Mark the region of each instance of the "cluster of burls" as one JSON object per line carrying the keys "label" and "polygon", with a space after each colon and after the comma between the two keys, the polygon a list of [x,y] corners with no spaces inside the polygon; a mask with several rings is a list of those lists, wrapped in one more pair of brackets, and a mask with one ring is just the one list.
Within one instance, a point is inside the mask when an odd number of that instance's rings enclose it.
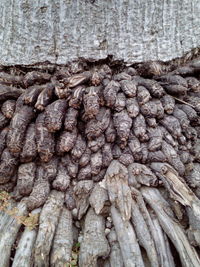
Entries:
{"label": "cluster of burls", "polygon": [[143,64],[137,69],[131,67],[125,68],[121,71],[112,70],[108,65],[97,65],[90,68],[77,65],[73,67],[57,67],[52,73],[34,70],[23,74],[13,75],[10,70],[0,72],[0,153],[1,157],[0,166],[0,190],[14,191],[14,196],[18,201],[24,196],[28,197],[28,206],[31,210],[44,204],[52,188],[66,193],[65,201],[68,208],[73,209],[76,205],[74,190],[85,180],[91,180],[95,183],[103,179],[107,169],[113,159],[116,159],[127,167],[134,162],[141,163],[150,167],[153,162],[166,162],[176,169],[181,176],[185,176],[185,166],[200,161],[200,143],[198,138],[200,133],[200,122],[198,114],[200,110],[200,62],[196,61],[167,73],[162,73],[162,66],[156,63]]}
{"label": "cluster of burls", "polygon": [[[200,118],[200,61],[196,60],[180,67],[154,62],[140,64],[133,67],[111,66],[99,62],[95,64],[79,62],[63,66],[40,68],[36,66],[1,68],[0,75],[0,191],[9,191],[11,199],[6,212],[0,212],[0,265],[13,267],[22,266],[73,266],[73,243],[80,242],[79,259],[75,258],[80,267],[113,266],[144,266],[148,264],[153,267],[166,266],[185,266],[200,266],[200,260],[195,247],[200,247]],[[28,213],[30,218],[38,216],[38,225],[33,229],[19,227]],[[13,219],[13,207],[18,213]]]}

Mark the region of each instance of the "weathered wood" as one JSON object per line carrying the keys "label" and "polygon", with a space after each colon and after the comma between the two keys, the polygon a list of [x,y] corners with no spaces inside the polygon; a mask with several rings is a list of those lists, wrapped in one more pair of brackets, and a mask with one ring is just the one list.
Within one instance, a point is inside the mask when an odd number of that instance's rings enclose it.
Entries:
{"label": "weathered wood", "polygon": [[17,221],[17,217],[22,216],[27,214],[27,209],[25,201],[22,200],[17,206],[16,209],[16,217],[12,215],[8,217],[10,218],[9,219],[4,226],[4,227],[0,234],[0,248],[1,262],[1,266],[4,267],[9,267],[10,265],[10,258],[12,245],[13,245],[17,236],[19,230],[21,226],[21,223],[18,219]]}
{"label": "weathered wood", "polygon": [[82,217],[86,212],[89,206],[89,197],[94,184],[93,181],[89,180],[85,180],[77,183],[74,188],[74,192],[76,201],[76,204],[78,212],[78,219],[80,220]]}
{"label": "weathered wood", "polygon": [[181,261],[182,265],[186,267],[197,266],[199,266],[200,262],[200,261],[199,257],[194,248],[190,245],[186,235],[185,234],[182,228],[175,219],[169,205],[163,198],[158,189],[152,188],[143,187],[141,190],[143,196],[147,202],[152,208],[155,212],[157,216],[162,227],[173,243],[179,254]]}
{"label": "weathered wood", "polygon": [[73,242],[72,220],[72,216],[71,211],[64,207],[60,215],[59,221],[58,224],[53,241],[53,243],[50,255],[50,266],[54,267],[62,267],[66,266],[66,264],[70,262],[71,253]]}
{"label": "weathered wood", "polygon": [[110,260],[109,258],[110,266],[113,267],[122,267],[124,266],[121,252],[118,240],[117,241],[117,236],[115,231],[114,228],[112,228],[110,234],[109,232],[108,238],[110,246],[111,251],[110,252]]}
{"label": "weathered wood", "polygon": [[123,259],[124,265],[126,267],[134,267],[136,266],[141,267],[139,266],[144,267],[143,259],[142,258],[141,253],[136,237],[134,230],[132,226],[129,221],[123,221],[122,217],[116,208],[112,205],[111,208],[111,213],[114,225],[121,251]]}
{"label": "weathered wood", "polygon": [[184,207],[185,205],[188,215],[190,228],[189,226],[189,234],[191,241],[194,245],[196,245],[200,246],[200,225],[199,227],[200,221],[200,201],[192,191],[187,185],[182,178],[178,176],[178,174],[170,165],[166,164],[161,164],[160,167],[161,174],[160,178],[162,179],[163,183],[170,194],[173,200],[177,201],[183,205]]}
{"label": "weathered wood", "polygon": [[105,206],[109,204],[108,197],[108,193],[106,189],[101,186],[101,183],[97,183],[93,189],[89,198],[89,200],[91,207],[96,211],[94,212],[98,215],[102,213],[103,213]]}
{"label": "weathered wood", "polygon": [[118,208],[122,217],[123,221],[127,221],[130,219],[131,215],[131,193],[130,189],[128,185],[128,171],[126,167],[117,161],[115,160],[111,162],[111,163],[107,170],[105,177],[106,189],[107,187],[110,202]]}
{"label": "weathered wood", "polygon": [[[26,227],[20,239],[17,247],[16,250],[12,265],[12,267],[19,267],[17,266],[29,267],[33,266],[33,256],[34,246],[37,234],[37,230],[36,225],[33,229]],[[39,216],[41,209],[39,208],[40,209],[36,209],[31,212],[31,216]]]}
{"label": "weathered wood", "polygon": [[[132,179],[136,178],[134,179],[138,182],[136,183],[142,184],[148,186],[155,186],[158,182],[158,180],[154,173],[149,169],[146,165],[137,163],[133,163],[128,166],[129,176],[130,177],[129,180],[132,178]],[[134,176],[134,178],[131,177]]]}
{"label": "weathered wood", "polygon": [[7,204],[6,209],[7,212],[1,210],[0,213],[0,232],[2,232],[5,227],[6,227],[8,222],[10,218],[9,212],[14,208],[16,208],[17,203],[11,199]]}
{"label": "weathered wood", "polygon": [[160,264],[162,267],[166,267],[170,266],[175,267],[174,259],[171,252],[168,239],[165,233],[162,229],[158,220],[158,219],[155,214],[151,211],[150,214],[154,229],[155,230],[154,239],[158,253],[159,258],[160,260]]}
{"label": "weathered wood", "polygon": [[150,209],[146,207],[144,200],[142,196],[141,192],[140,192],[132,187],[131,189],[133,200],[134,198],[142,214],[149,231],[150,232],[155,244],[160,266],[165,267],[170,266],[174,266],[173,257],[172,257],[170,249],[168,247],[168,241],[165,237],[165,234],[162,229],[159,223],[157,218]]}
{"label": "weathered wood", "polygon": [[40,215],[38,232],[35,244],[34,261],[34,266],[40,267],[45,266],[49,266],[49,257],[50,251],[52,244],[52,242],[58,222],[60,214],[64,199],[64,193],[53,190],[51,192],[47,201],[43,207]]}
{"label": "weathered wood", "polygon": [[83,240],[81,244],[80,250],[79,261],[79,266],[82,267],[89,266],[93,267],[97,267],[97,259],[100,257],[105,257],[109,255],[110,249],[108,242],[105,236],[105,221],[102,215],[96,215],[93,209],[91,208],[90,208],[86,215],[84,229]]}
{"label": "weathered wood", "polygon": [[147,254],[148,257],[152,267],[155,266],[159,266],[158,258],[154,242],[151,236],[150,232],[144,219],[143,216],[142,212],[140,210],[138,205],[136,201],[132,200],[132,214],[131,218],[132,222],[133,223],[137,238],[139,239],[139,244],[146,250]]}

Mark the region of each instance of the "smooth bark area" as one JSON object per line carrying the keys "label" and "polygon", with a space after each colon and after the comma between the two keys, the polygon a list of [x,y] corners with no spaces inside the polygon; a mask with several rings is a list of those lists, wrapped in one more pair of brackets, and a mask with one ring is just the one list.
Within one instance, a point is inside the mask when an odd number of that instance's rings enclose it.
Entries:
{"label": "smooth bark area", "polygon": [[145,0],[141,1],[123,0],[97,0],[93,1],[87,0],[66,0],[45,1],[33,0],[14,1],[12,0],[2,0],[0,3],[0,39],[1,43],[0,52],[0,64],[5,65],[25,64],[27,65],[36,63],[49,61],[50,63],[65,64],[70,61],[82,58],[90,60],[106,59],[111,54],[115,60],[123,60],[129,64],[136,62],[141,62],[151,60],[158,60],[167,61],[182,56],[187,52],[200,45],[200,5],[198,0]]}

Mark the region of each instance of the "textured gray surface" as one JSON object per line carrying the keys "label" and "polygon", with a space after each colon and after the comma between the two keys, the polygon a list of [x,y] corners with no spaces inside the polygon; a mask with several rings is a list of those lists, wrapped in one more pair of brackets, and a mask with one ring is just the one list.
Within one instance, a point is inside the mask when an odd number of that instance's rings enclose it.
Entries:
{"label": "textured gray surface", "polygon": [[165,61],[182,56],[193,48],[200,46],[200,0],[194,0],[92,0],[0,0],[0,64],[6,65],[17,64],[30,64],[47,61],[52,63],[65,64],[70,61],[80,58],[91,59],[96,60],[105,58],[109,55],[113,55],[114,59],[123,60],[128,63],[139,62],[149,60],[161,60]]}

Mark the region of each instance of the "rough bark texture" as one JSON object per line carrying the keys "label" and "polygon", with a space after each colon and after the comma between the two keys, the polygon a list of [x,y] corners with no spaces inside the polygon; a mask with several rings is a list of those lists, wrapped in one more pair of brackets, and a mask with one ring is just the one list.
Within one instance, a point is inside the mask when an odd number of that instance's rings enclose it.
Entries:
{"label": "rough bark texture", "polygon": [[[21,86],[27,89],[17,98],[14,91],[0,100],[1,118],[2,126],[0,134],[0,256],[4,266],[32,264],[36,267],[63,266],[80,262],[78,266],[148,266],[155,267],[182,266],[195,267],[200,265],[200,261],[198,253],[200,245],[200,178],[200,120],[199,116],[200,104],[200,60],[198,58],[179,66],[154,62],[128,67],[120,64],[112,66],[109,62],[96,64],[87,63],[83,66],[79,64],[71,66],[57,66],[53,71],[44,65],[45,71],[39,69],[34,71],[21,66],[17,68],[17,74],[11,75],[16,72],[16,67],[5,68],[0,75],[2,86]],[[35,208],[39,219],[32,230],[27,228],[34,221]],[[5,199],[6,192],[10,192],[11,202],[7,207]],[[76,247],[80,243],[79,255]],[[179,94],[183,88],[184,94]],[[13,207],[19,209],[14,212]]]}
{"label": "rough bark texture", "polygon": [[[4,267],[9,267],[10,258],[11,254],[11,247],[12,247],[14,243],[21,225],[21,224],[17,219],[12,216],[9,216],[9,219],[5,225],[3,231],[1,231],[0,240],[0,248],[1,262],[1,266]],[[18,215],[24,215],[27,213],[27,209],[25,201],[17,204]]]}
{"label": "rough bark texture", "polygon": [[25,65],[48,61],[52,63],[65,64],[69,61],[81,58],[92,60],[96,60],[103,59],[112,54],[115,60],[123,60],[127,63],[141,62],[151,60],[159,60],[166,61],[182,56],[187,52],[200,45],[200,6],[198,0],[185,0],[165,1],[155,0],[147,1],[117,0],[109,1],[105,0],[65,1],[61,0],[49,1],[32,1],[34,0],[22,1],[2,0],[0,4],[0,23],[1,27],[0,34],[1,45],[0,52],[0,64],[4,65],[27,64]]}

